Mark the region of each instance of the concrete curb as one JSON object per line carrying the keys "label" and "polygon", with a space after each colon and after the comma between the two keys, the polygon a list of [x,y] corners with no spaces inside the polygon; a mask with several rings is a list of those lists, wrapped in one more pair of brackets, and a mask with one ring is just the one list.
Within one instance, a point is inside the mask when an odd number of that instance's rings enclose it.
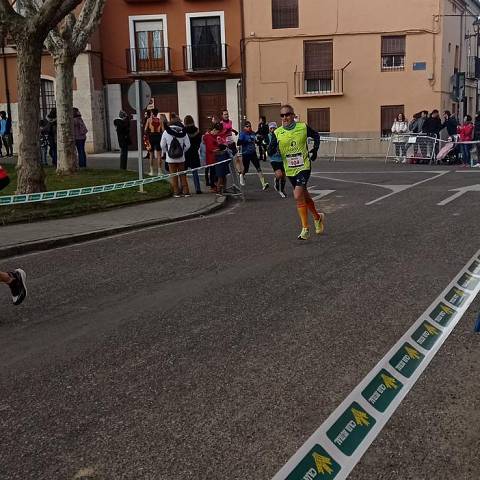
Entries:
{"label": "concrete curb", "polygon": [[201,209],[185,215],[172,218],[165,218],[133,223],[111,228],[102,229],[76,234],[57,237],[49,238],[31,242],[21,243],[4,247],[0,247],[0,259],[5,259],[14,256],[41,251],[45,251],[60,247],[84,242],[121,233],[158,225],[167,224],[199,217],[205,216],[215,212],[224,207],[229,197],[217,197],[214,203]]}

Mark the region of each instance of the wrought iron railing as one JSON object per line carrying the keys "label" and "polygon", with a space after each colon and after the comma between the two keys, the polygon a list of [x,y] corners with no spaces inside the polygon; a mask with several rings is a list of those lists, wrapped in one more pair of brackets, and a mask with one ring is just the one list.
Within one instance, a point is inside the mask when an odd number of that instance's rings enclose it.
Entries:
{"label": "wrought iron railing", "polygon": [[183,48],[184,60],[184,66],[186,71],[216,71],[227,70],[228,61],[227,56],[227,51],[228,49],[226,44],[214,44],[185,45]]}
{"label": "wrought iron railing", "polygon": [[343,94],[343,79],[344,69],[339,69],[337,70],[325,70],[301,72],[295,72],[295,95],[322,95]]}
{"label": "wrought iron railing", "polygon": [[165,73],[170,71],[170,47],[151,47],[149,48],[135,48],[126,50],[126,54],[127,70],[129,73],[150,72]]}

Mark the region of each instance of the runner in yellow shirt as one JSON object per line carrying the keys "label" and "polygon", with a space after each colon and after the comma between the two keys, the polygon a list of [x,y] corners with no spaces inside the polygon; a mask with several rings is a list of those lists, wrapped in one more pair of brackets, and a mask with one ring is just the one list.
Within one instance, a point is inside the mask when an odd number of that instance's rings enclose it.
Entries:
{"label": "runner in yellow shirt", "polygon": [[[302,229],[298,237],[299,240],[307,240],[310,235],[308,220],[309,209],[314,218],[315,230],[318,235],[324,232],[325,214],[317,211],[315,204],[307,189],[307,185],[311,172],[311,162],[316,159],[320,143],[319,134],[304,123],[295,121],[295,115],[293,107],[285,104],[281,109],[282,126],[276,129],[268,148],[268,154],[273,155],[278,152],[282,157],[286,174],[294,189],[294,196],[297,206],[297,210],[301,220]],[[313,150],[309,153],[307,141],[311,137],[314,142]]]}

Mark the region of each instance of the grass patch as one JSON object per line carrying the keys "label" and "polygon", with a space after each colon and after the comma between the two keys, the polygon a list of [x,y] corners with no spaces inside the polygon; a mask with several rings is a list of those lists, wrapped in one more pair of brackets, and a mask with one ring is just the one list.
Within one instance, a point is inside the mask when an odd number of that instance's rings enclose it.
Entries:
{"label": "grass patch", "polygon": [[[162,199],[171,196],[170,184],[165,180],[144,186],[145,193],[139,193],[137,187],[75,198],[19,205],[10,205],[0,206],[0,225],[23,222],[30,222],[48,219],[74,216],[132,204]],[[78,173],[72,176],[57,176],[54,167],[45,167],[47,191],[68,189],[115,183],[137,179],[138,175],[134,172],[119,170],[111,170],[83,169]],[[11,181],[10,185],[0,192],[0,196],[14,195],[16,187],[16,173],[14,165],[3,165],[9,174]]]}

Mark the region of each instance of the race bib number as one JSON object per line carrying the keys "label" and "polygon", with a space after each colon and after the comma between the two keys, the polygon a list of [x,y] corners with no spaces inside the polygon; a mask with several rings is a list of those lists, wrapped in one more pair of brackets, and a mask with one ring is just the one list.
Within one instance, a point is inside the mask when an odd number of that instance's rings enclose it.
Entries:
{"label": "race bib number", "polygon": [[300,167],[304,165],[304,160],[303,156],[300,152],[299,154],[288,155],[286,156],[287,162],[288,167]]}

